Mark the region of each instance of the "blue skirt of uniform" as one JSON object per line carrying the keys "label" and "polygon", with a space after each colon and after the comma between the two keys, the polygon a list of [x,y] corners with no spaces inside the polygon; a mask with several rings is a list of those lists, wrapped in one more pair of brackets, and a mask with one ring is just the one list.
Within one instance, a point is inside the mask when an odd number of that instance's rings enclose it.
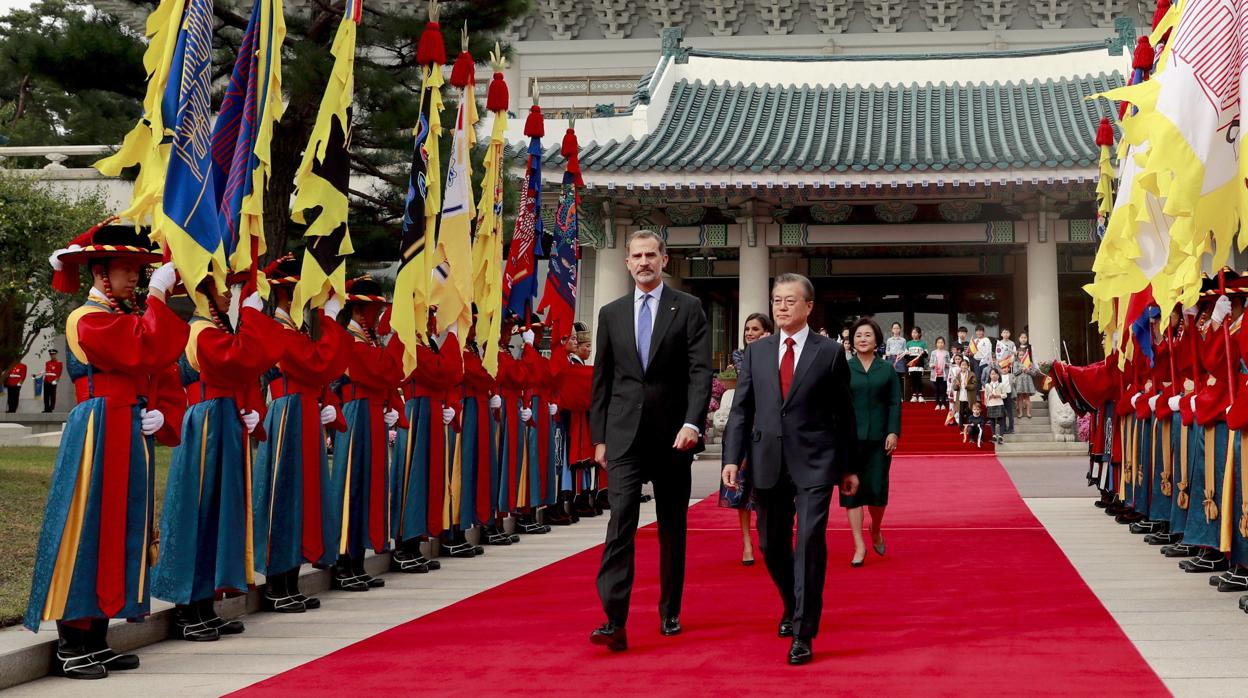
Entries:
{"label": "blue skirt of uniform", "polygon": [[[94,398],[78,403],[68,415],[54,469],[37,549],[30,597],[23,624],[31,630],[37,630],[41,620],[68,620],[103,617],[97,597],[97,569],[99,549],[99,519],[102,506],[105,405],[106,398]],[[150,608],[148,568],[148,538],[153,512],[154,457],[150,439],[141,434],[138,405],[132,409],[125,534],[125,604],[114,617],[132,619],[148,615]]]}
{"label": "blue skirt of uniform", "polygon": [[1194,461],[1196,441],[1201,441],[1203,455],[1203,439],[1194,439],[1196,427],[1183,425],[1181,421],[1181,416],[1176,412],[1172,419],[1172,443],[1174,458],[1172,482],[1173,482],[1170,517],[1170,533],[1182,533],[1185,528],[1188,511],[1188,503],[1186,499],[1186,493],[1191,465]]}
{"label": "blue skirt of uniform", "polygon": [[[411,540],[428,535],[430,424],[431,399],[426,396],[406,400],[404,407],[406,418],[411,428],[398,428],[391,460],[391,481],[394,485],[390,494],[390,515],[393,539],[400,541]],[[437,414],[440,425],[441,414]]]}
{"label": "blue skirt of uniform", "polygon": [[1124,470],[1124,477],[1129,478],[1125,488],[1127,505],[1137,512],[1147,513],[1149,459],[1147,455],[1151,447],[1151,419],[1140,420],[1130,416],[1127,434],[1131,435],[1132,443],[1128,444],[1132,467]]}
{"label": "blue skirt of uniform", "polygon": [[[252,504],[254,515],[253,545],[255,553],[255,571],[266,575],[284,573],[298,567],[305,561],[319,567],[331,566],[338,556],[339,524],[330,514],[334,509],[329,465],[322,430],[318,428],[315,438],[319,446],[320,502],[304,503],[304,482],[306,465],[304,461],[304,425],[303,405],[299,394],[289,394],[272,400],[263,425],[268,438],[258,446],[252,477]],[[314,506],[319,514],[322,551],[318,559],[306,559],[303,548],[304,514]],[[315,423],[320,424],[318,413]]]}
{"label": "blue skirt of uniform", "polygon": [[[1195,439],[1198,443],[1198,457],[1189,464],[1189,502],[1188,513],[1184,528],[1183,544],[1219,549],[1220,543],[1220,511],[1222,503],[1222,482],[1227,460],[1228,428],[1226,422],[1220,422],[1215,425],[1196,432]],[[1220,510],[1210,518],[1205,500],[1209,500]],[[1206,477],[1206,460],[1212,456],[1213,478]]]}
{"label": "blue skirt of uniform", "polygon": [[[385,441],[373,443],[369,398],[360,398],[346,403],[341,410],[347,426],[346,431],[336,434],[332,472],[332,492],[335,499],[333,520],[340,526],[339,552],[358,558],[362,557],[366,548],[373,547],[374,542],[370,540],[372,504],[369,493],[374,489],[372,461],[373,449],[387,449]],[[388,540],[377,540],[374,552],[382,552],[388,548]],[[380,509],[383,517],[388,513],[386,503],[382,502]],[[389,532],[389,522],[381,522],[380,528]],[[382,492],[390,492],[389,483],[382,483]]]}
{"label": "blue skirt of uniform", "polygon": [[1230,522],[1231,534],[1229,558],[1233,564],[1248,566],[1248,509],[1245,505],[1245,499],[1248,495],[1244,488],[1247,484],[1245,476],[1245,464],[1244,459],[1248,454],[1244,454],[1243,441],[1248,436],[1248,432],[1237,432],[1233,445],[1234,460],[1233,491],[1233,499],[1227,515],[1233,516]]}
{"label": "blue skirt of uniform", "polygon": [[192,405],[187,411],[183,421],[181,445],[174,449],[160,523],[161,558],[153,572],[152,595],[178,605],[213,598],[218,593],[244,593],[254,581],[252,555],[250,482],[251,452],[244,445],[245,434],[236,404],[232,398],[214,398]]}
{"label": "blue skirt of uniform", "polygon": [[[1163,487],[1163,483],[1172,480],[1175,436],[1173,421],[1153,419],[1153,448],[1151,456],[1152,470],[1150,482],[1150,493],[1148,519],[1152,521],[1165,521],[1169,519],[1171,504],[1171,499]],[[1167,464],[1172,468],[1167,470]]]}
{"label": "blue skirt of uniform", "polygon": [[489,429],[491,425],[483,422],[483,416],[479,412],[479,408],[489,403],[484,399],[464,399],[461,404],[461,433],[457,435],[452,432],[448,448],[454,450],[459,477],[458,515],[455,521],[462,530],[487,522],[479,520],[477,508],[477,499],[483,477],[488,482],[491,472],[490,453],[482,453],[482,440],[479,436],[479,429]]}

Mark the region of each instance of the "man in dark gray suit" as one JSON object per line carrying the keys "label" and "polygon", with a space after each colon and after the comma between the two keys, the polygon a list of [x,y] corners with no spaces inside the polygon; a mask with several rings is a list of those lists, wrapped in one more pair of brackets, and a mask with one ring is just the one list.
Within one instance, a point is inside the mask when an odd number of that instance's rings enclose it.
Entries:
{"label": "man in dark gray suit", "polygon": [[[779,590],[784,608],[778,635],[793,638],[788,658],[790,664],[806,664],[813,658],[811,644],[818,631],[827,561],[825,533],[834,486],[839,485],[847,495],[857,492],[856,425],[849,387],[849,368],[841,344],[811,331],[806,321],[813,307],[813,286],[807,278],[793,273],[776,277],[771,302],[778,332],[748,345],[739,369],[737,387],[725,432],[722,480],[727,487],[736,487],[739,466],[747,456],[756,496],[760,545],[770,575]],[[797,521],[796,550],[793,541],[794,517]]]}
{"label": "man in dark gray suit", "polygon": [[618,652],[627,649],[625,629],[634,574],[634,539],[638,524],[642,482],[652,481],[657,512],[660,552],[660,630],[667,637],[681,632],[679,617],[684,583],[687,518],[693,454],[705,449],[701,436],[709,403],[712,377],[707,322],[700,300],[663,284],[662,272],[668,260],[664,240],[652,231],[641,230],[629,237],[626,264],[636,284],[633,292],[602,307],[598,319],[590,421],[596,461],[607,468],[610,517],[597,585],[607,622],[592,632],[590,641]]}

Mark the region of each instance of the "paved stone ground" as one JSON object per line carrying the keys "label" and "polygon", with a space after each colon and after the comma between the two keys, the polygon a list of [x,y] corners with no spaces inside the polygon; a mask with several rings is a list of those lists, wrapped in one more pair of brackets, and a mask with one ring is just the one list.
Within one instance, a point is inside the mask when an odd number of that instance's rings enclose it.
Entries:
{"label": "paved stone ground", "polygon": [[[1237,594],[1220,594],[1208,587],[1205,575],[1186,575],[1091,505],[1092,498],[1082,479],[1087,463],[1078,458],[1003,458],[1003,462],[1025,500],[1099,598],[1171,690],[1180,697],[1248,695],[1248,618],[1237,609]],[[364,594],[326,592],[324,609],[293,616],[265,613],[248,616],[246,634],[204,644],[168,641],[139,650],[144,665],[139,672],[119,674],[89,686],[94,696],[128,696],[144,693],[185,697],[217,695],[249,685],[601,543],[608,519],[601,516],[541,537],[526,537],[519,546],[488,549],[486,556],[472,560],[443,559],[444,569],[427,575],[386,575],[387,587]],[[701,461],[694,464],[692,500],[696,501],[717,490],[718,462]],[[45,696],[66,695],[67,685],[61,679],[45,679],[12,689],[14,695]],[[655,520],[652,502],[642,507],[642,525]],[[1129,693],[1129,687],[1107,687],[1107,693]],[[1036,593],[1044,593],[1038,579]]]}

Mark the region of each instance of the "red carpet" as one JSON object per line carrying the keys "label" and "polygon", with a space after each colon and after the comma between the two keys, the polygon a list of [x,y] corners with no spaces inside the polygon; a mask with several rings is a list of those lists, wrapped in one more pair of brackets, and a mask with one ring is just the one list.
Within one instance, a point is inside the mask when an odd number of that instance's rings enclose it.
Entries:
{"label": "red carpet", "polygon": [[1004,695],[1168,695],[1164,687],[1021,500],[995,457],[909,457],[893,462],[891,505],[885,525],[888,557],[870,556],[864,569],[849,568],[852,547],[841,510],[834,505],[829,533],[830,557],[825,613],[813,665],[792,668],[784,662],[789,642],[774,636],[781,605],[762,565],[742,567],[735,512],[718,509],[710,498],[691,509],[683,636],[663,638],[657,628],[657,540],[653,526],[639,532],[629,652],[616,655],[587,643],[588,632],[602,620],[593,582],[601,549],[589,550],[253,686],[243,693],[278,695],[382,694],[489,695],[723,695],[727,694],[1000,696]]}
{"label": "red carpet", "polygon": [[987,433],[982,442],[982,446],[962,442],[961,428],[953,424],[945,425],[947,410],[936,410],[933,402],[925,403],[904,403],[902,433],[897,455],[952,455],[957,454],[978,455],[995,453],[995,449]]}

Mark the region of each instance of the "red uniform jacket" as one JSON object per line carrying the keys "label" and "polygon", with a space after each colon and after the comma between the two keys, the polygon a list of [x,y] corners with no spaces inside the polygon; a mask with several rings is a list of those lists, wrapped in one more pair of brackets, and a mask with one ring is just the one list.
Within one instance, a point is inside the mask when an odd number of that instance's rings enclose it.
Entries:
{"label": "red uniform jacket", "polygon": [[19,362],[12,367],[6,377],[5,384],[6,387],[13,387],[20,386],[25,380],[27,376],[27,366],[23,363]]}
{"label": "red uniform jacket", "polygon": [[45,384],[56,384],[59,380],[63,373],[63,362],[56,360],[50,360],[45,363],[44,376]]}
{"label": "red uniform jacket", "polygon": [[[192,367],[200,373],[200,382],[189,390],[191,402],[224,397],[232,398],[240,410],[253,410],[259,413],[263,422],[265,404],[260,391],[260,376],[278,360],[282,346],[278,340],[283,331],[278,323],[266,315],[252,308],[243,308],[240,313],[238,330],[235,334],[219,328],[209,322],[200,320],[193,323],[191,338],[187,345],[187,357]],[[257,440],[265,440],[265,434],[261,424],[250,435]]]}

